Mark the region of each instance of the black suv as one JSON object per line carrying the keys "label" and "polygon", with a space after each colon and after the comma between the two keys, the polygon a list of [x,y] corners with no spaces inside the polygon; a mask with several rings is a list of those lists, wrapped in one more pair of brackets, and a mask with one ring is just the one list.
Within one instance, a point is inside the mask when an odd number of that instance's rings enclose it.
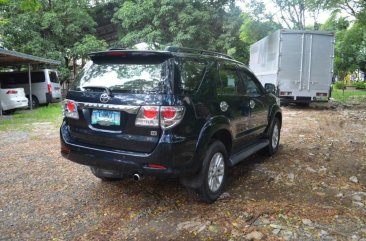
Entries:
{"label": "black suv", "polygon": [[92,172],[95,176],[104,180],[112,180],[130,176],[138,180],[144,175],[151,175],[163,177],[179,177],[183,185],[196,190],[204,201],[213,202],[222,194],[229,168],[260,150],[271,156],[277,151],[279,145],[282,116],[278,100],[275,96],[264,89],[255,76],[246,66],[225,55],[213,52],[177,47],[168,47],[164,51],[112,50],[90,54],[91,61],[86,65],[76,78],[64,102],[64,119],[60,130],[62,155],[71,161],[90,166]]}

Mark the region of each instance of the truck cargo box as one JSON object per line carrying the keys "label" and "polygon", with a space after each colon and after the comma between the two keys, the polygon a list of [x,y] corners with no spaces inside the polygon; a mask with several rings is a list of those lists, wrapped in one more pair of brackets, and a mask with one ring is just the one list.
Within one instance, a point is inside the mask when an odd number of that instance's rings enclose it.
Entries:
{"label": "truck cargo box", "polygon": [[259,79],[262,84],[271,83],[277,87],[277,93],[283,103],[291,102],[308,104],[312,101],[327,100],[331,94],[330,88],[333,74],[334,44],[334,33],[330,32],[297,30],[277,30],[277,31],[253,44],[250,48],[250,67]]}

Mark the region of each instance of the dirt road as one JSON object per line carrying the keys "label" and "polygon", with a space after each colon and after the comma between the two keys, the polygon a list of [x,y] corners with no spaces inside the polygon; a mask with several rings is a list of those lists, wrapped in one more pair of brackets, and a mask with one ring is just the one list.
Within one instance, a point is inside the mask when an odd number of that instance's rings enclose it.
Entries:
{"label": "dirt road", "polygon": [[94,177],[87,167],[69,162],[60,156],[59,149],[58,128],[49,123],[36,123],[32,132],[17,131],[0,133],[0,240],[153,240],[242,240],[258,238],[265,240],[366,240],[366,108],[332,110],[302,109],[286,106],[284,113],[280,151],[272,158],[254,155],[247,162],[239,164],[231,171],[227,191],[220,200],[211,205],[199,203],[196,198],[175,180],[157,180],[153,178],[146,178],[139,182],[135,182],[129,179],[118,182],[103,182]]}

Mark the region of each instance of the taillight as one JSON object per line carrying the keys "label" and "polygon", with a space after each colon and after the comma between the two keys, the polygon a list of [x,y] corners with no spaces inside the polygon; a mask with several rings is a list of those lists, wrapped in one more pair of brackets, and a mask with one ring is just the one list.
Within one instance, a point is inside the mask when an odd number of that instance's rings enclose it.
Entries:
{"label": "taillight", "polygon": [[135,125],[138,126],[148,126],[155,127],[159,126],[159,117],[158,113],[159,111],[159,107],[157,106],[142,106],[139,111],[136,118]]}
{"label": "taillight", "polygon": [[77,103],[71,100],[66,100],[64,101],[64,105],[63,112],[65,117],[76,119],[79,119],[79,116],[77,108]]}
{"label": "taillight", "polygon": [[160,122],[160,126],[164,129],[168,129],[176,125],[183,119],[184,113],[184,107],[180,106],[160,106],[162,107],[154,106],[142,106],[139,111],[136,118],[135,125],[137,126],[158,127]]}
{"label": "taillight", "polygon": [[292,94],[292,92],[288,91],[281,91],[280,94],[280,96],[291,96]]}
{"label": "taillight", "polygon": [[50,84],[47,85],[48,89],[48,93],[51,94],[52,92],[52,85]]}
{"label": "taillight", "polygon": [[5,93],[8,94],[16,94],[19,93],[15,90],[9,90]]}
{"label": "taillight", "polygon": [[327,93],[321,93],[317,92],[316,95],[317,96],[327,96]]}
{"label": "taillight", "polygon": [[180,123],[180,122],[183,118],[184,114],[184,107],[182,106],[162,106],[160,110],[160,124],[163,129],[167,129],[172,127]]}

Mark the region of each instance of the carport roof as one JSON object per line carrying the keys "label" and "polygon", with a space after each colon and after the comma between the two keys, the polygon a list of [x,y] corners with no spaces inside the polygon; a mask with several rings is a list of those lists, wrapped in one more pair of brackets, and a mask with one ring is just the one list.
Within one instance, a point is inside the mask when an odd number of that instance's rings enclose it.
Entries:
{"label": "carport roof", "polygon": [[0,66],[11,66],[29,64],[46,64],[59,65],[62,63],[59,61],[53,60],[35,56],[18,52],[4,49],[0,47]]}

